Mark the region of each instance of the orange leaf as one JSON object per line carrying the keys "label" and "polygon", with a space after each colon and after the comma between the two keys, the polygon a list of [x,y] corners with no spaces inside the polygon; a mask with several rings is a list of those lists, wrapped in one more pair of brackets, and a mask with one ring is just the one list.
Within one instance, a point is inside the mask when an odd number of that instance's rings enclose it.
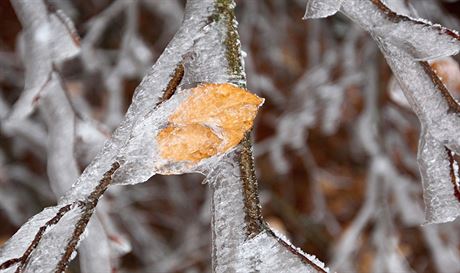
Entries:
{"label": "orange leaf", "polygon": [[246,90],[231,84],[225,83],[223,84],[202,84],[190,90],[191,94],[185,101],[180,104],[178,108],[169,118],[167,127],[159,132],[156,137],[160,152],[162,158],[174,161],[187,161],[196,162],[215,155],[224,153],[237,145],[242,139],[247,131],[251,128],[259,106],[263,103],[262,99]]}

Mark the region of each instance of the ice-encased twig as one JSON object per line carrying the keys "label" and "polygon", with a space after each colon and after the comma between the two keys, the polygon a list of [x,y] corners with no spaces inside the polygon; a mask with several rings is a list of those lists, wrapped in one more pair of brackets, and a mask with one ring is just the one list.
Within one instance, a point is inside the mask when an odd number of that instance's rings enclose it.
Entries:
{"label": "ice-encased twig", "polygon": [[[27,232],[32,234],[28,237],[15,236],[1,248],[0,263],[4,264],[11,257],[20,257],[30,241],[29,237],[34,235],[33,230],[38,230],[44,223],[35,220],[55,217],[48,212],[53,212],[61,207],[80,202],[86,203],[77,218],[78,225],[68,225],[65,230],[60,222],[56,223],[53,229],[46,230],[46,238],[54,239],[54,234],[59,234],[66,246],[59,245],[56,250],[60,247],[59,251],[51,251],[46,253],[55,258],[50,261],[60,262],[56,265],[52,262],[43,265],[42,272],[59,271],[64,270],[76,247],[80,237],[86,226],[98,199],[103,193],[110,183],[112,173],[119,167],[117,163],[114,164],[119,149],[129,137],[130,130],[136,120],[152,109],[159,100],[161,91],[165,90],[177,64],[182,60],[182,56],[187,52],[194,43],[194,39],[199,35],[199,31],[206,25],[212,2],[194,1],[189,1],[186,10],[186,18],[182,28],[175,37],[152,70],[139,86],[132,104],[125,120],[109,141],[105,145],[103,150],[81,176],[78,183],[74,185],[70,191],[60,202],[58,207],[46,210],[30,220],[16,233],[23,235],[26,227],[28,228]],[[63,248],[67,250],[62,253]]]}
{"label": "ice-encased twig", "polygon": [[[257,271],[262,272],[327,272],[327,268],[315,258],[305,254],[300,250],[275,234],[264,222],[261,215],[257,182],[255,174],[251,142],[248,134],[240,145],[233,151],[217,162],[207,175],[207,180],[210,184],[212,192],[212,197],[213,271],[217,273],[231,270],[237,272]],[[234,12],[234,0],[220,0],[216,2],[217,12],[216,17],[223,26],[221,38],[226,46],[216,53],[225,56],[225,74],[229,77],[229,81],[239,85],[246,84],[242,57]]]}
{"label": "ice-encased twig", "polygon": [[[75,220],[69,209],[64,216],[70,215],[75,223],[68,225],[69,229],[60,229],[60,222],[53,223],[54,228],[45,233],[46,238],[54,238],[54,234],[59,234],[61,240],[57,247],[61,247],[65,243],[65,253],[52,260],[39,269],[46,272],[53,269],[53,262],[59,261],[55,268],[58,272],[62,271],[71,257],[80,237],[99,198],[111,182],[111,176],[121,166],[116,162],[119,150],[131,141],[133,129],[149,129],[148,123],[142,124],[149,113],[161,100],[161,92],[167,91],[172,79],[174,80],[177,69],[181,65],[185,66],[184,84],[190,84],[201,82],[230,82],[243,86],[245,81],[242,67],[238,36],[233,15],[234,1],[191,1],[187,4],[185,21],[178,33],[147,77],[143,81],[137,91],[132,105],[124,122],[114,134],[113,138],[106,143],[105,148],[86,170],[72,190],[59,203],[66,208],[79,208]],[[255,179],[249,136],[247,136],[239,150],[240,154],[235,163],[241,175],[236,184],[244,193],[234,201],[246,202],[246,210],[251,208],[251,213],[242,213],[243,216],[251,215],[253,221],[248,222],[255,240],[246,240],[241,249],[241,254],[247,262],[254,253],[247,255],[248,250],[260,245],[262,263],[258,266],[267,272],[278,272],[283,266],[291,266],[288,270],[309,270],[309,272],[321,272],[325,271],[316,260],[305,255],[265,227],[259,213],[253,214],[258,210],[257,187]],[[10,240],[2,250],[17,246],[18,241]],[[146,178],[132,177],[133,183],[143,182]],[[36,227],[35,217],[25,225]],[[42,213],[37,215],[46,218],[53,216]],[[191,61],[181,62],[190,57]],[[238,268],[244,272],[248,268]],[[51,214],[56,212],[54,208]]]}
{"label": "ice-encased twig", "polygon": [[[364,1],[350,0],[343,3],[341,10],[344,14],[368,31],[376,41],[382,51],[401,86],[408,101],[426,131],[421,137],[429,136],[428,140],[423,138],[420,143],[436,143],[435,146],[444,146],[456,153],[460,153],[460,134],[459,119],[460,107],[450,94],[436,74],[425,60],[456,54],[460,49],[460,37],[456,32],[422,20],[415,19],[395,13],[379,0],[370,0]],[[453,221],[460,213],[460,201],[455,196],[455,190],[449,177],[450,171],[446,152],[441,149],[435,149],[423,153],[419,152],[419,160],[425,192],[432,193],[429,197],[425,196],[427,210],[426,214],[428,223],[435,223]],[[450,195],[443,191],[432,190],[433,188],[442,189],[448,188],[450,184],[451,190]],[[426,162],[431,162],[429,171],[426,168]],[[427,145],[422,145],[419,150],[425,149]],[[438,175],[426,175],[434,172]]]}
{"label": "ice-encased twig", "polygon": [[[23,94],[14,106],[6,123],[12,127],[19,120],[26,118],[34,109],[36,102],[40,97],[40,93],[52,69],[52,63],[57,64],[78,54],[80,49],[79,46],[79,38],[70,19],[59,10],[52,10],[41,1],[32,2],[25,0],[14,0],[12,3],[25,30],[23,34],[24,43],[28,49],[25,53],[24,59],[26,62],[26,80]],[[37,54],[42,58],[36,58]]]}
{"label": "ice-encased twig", "polygon": [[[458,114],[460,108],[428,63],[415,60],[419,55],[402,45],[398,39],[395,43],[393,38],[395,34],[391,33],[388,37],[380,28],[376,33],[373,28],[367,25],[367,29],[376,40],[400,84],[409,103],[419,118],[424,132],[421,136],[419,151],[419,164],[424,186],[424,194],[426,206],[426,218],[428,223],[435,223],[453,221],[460,213],[460,201],[456,198],[450,175],[449,161],[444,146],[448,147],[454,151],[458,152],[459,145]],[[424,26],[431,34],[427,35],[426,30],[420,33],[419,22],[412,22],[405,17],[390,13],[388,16],[399,18],[401,26],[397,29],[404,33],[411,33],[409,39],[414,38],[419,41],[412,43],[417,53],[420,48],[429,55],[436,52],[433,57],[438,57],[435,55],[456,53],[460,47],[457,34],[438,26],[432,27],[428,25]],[[360,20],[362,25],[366,19],[363,15],[357,16],[357,5],[344,5],[344,12],[354,20]],[[369,3],[368,8],[378,12],[386,11],[382,3]],[[436,42],[425,41],[432,35]],[[389,24],[389,18],[384,17],[384,23]],[[401,42],[408,37],[402,34]],[[427,48],[421,48],[420,44],[425,44]],[[434,144],[426,146],[427,142]]]}
{"label": "ice-encased twig", "polygon": [[[76,180],[80,174],[74,157],[75,137],[75,126],[76,118],[57,71],[52,71],[49,80],[45,85],[41,101],[39,105],[40,111],[44,117],[48,128],[47,167],[51,186],[57,198],[63,195],[72,185]],[[88,273],[93,272],[108,272],[113,270],[111,263],[111,259],[108,236],[102,227],[98,215],[92,218],[88,230],[88,234],[81,244],[80,259],[82,267],[82,272]],[[39,251],[38,247],[35,251]]]}
{"label": "ice-encased twig", "polygon": [[213,272],[226,272],[231,269],[241,273],[254,271],[265,272],[307,272],[312,273],[327,272],[327,268],[313,256],[304,253],[299,249],[293,246],[289,242],[272,231],[261,219],[257,196],[248,196],[248,189],[241,186],[244,179],[244,172],[238,162],[245,152],[241,146],[240,148],[224,157],[213,170],[208,174],[207,181],[210,185],[212,193],[212,231],[213,241],[212,245],[213,257]]}
{"label": "ice-encased twig", "polygon": [[[74,157],[74,129],[75,115],[61,85],[60,79],[53,66],[78,53],[78,38],[69,19],[60,10],[52,10],[41,1],[32,4],[21,1],[17,1],[13,3],[24,27],[24,41],[23,54],[26,65],[26,90],[15,106],[7,122],[7,128],[9,123],[13,123],[20,128],[19,124],[27,124],[27,119],[28,112],[32,111],[34,106],[38,105],[47,122],[49,136],[48,149],[48,172],[50,179],[50,183],[55,193],[58,198],[68,190],[78,177],[79,173]],[[93,253],[81,259],[84,264],[88,265],[85,272],[104,271],[110,271],[110,255],[97,255],[97,247],[94,247],[95,240],[83,242],[84,246],[94,244],[86,249]],[[50,241],[43,240],[31,250],[31,257],[36,253],[40,253],[50,249]],[[108,244],[106,236],[103,230],[99,230],[103,234],[91,232],[99,239],[102,244]],[[32,259],[22,261],[24,268],[39,268]],[[93,262],[95,254],[98,259],[97,263]],[[30,96],[34,96],[34,102],[30,102]],[[27,91],[27,86],[32,89]],[[39,79],[45,79],[44,83]],[[36,92],[32,90],[40,90]]]}

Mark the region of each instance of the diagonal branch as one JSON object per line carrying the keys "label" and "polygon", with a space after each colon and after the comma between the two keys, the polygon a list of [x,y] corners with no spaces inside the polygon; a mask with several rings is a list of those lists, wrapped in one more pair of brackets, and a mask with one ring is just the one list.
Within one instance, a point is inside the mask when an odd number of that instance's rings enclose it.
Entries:
{"label": "diagonal branch", "polygon": [[419,166],[424,187],[424,195],[426,206],[426,216],[428,223],[436,223],[452,221],[460,215],[460,202],[456,196],[456,189],[452,189],[451,185],[457,182],[452,180],[450,163],[446,148],[455,153],[460,154],[460,107],[433,70],[426,61],[432,59],[458,53],[460,49],[460,36],[456,32],[438,25],[434,25],[426,21],[411,18],[407,16],[400,15],[390,9],[380,0],[350,0],[343,2],[340,11],[345,15],[369,32],[379,46],[412,108],[419,118],[422,128],[418,157]]}

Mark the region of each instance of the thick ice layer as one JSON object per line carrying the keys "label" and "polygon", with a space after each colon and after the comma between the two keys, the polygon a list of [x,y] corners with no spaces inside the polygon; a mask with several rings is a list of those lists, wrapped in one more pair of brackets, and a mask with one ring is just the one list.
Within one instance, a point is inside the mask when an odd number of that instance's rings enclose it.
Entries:
{"label": "thick ice layer", "polygon": [[25,272],[44,273],[52,272],[52,269],[55,268],[61,259],[64,251],[65,250],[70,238],[69,234],[72,234],[75,228],[82,212],[78,206],[65,214],[62,218],[56,225],[52,226],[50,230],[44,234],[37,247],[31,255],[27,266],[26,267]]}
{"label": "thick ice layer", "polygon": [[374,3],[370,1],[349,0],[344,2],[342,6],[342,10],[345,15],[349,17],[379,39],[392,44],[405,51],[415,59],[420,60],[425,60],[452,55],[458,53],[460,49],[460,40],[458,34],[454,31],[445,28],[439,25],[435,25],[425,20],[415,19],[397,14],[390,10],[382,3]]}
{"label": "thick ice layer", "polygon": [[211,188],[212,200],[212,219],[213,269],[216,273],[224,272],[235,267],[239,262],[236,251],[241,244],[245,241],[247,224],[245,220],[245,206],[243,198],[243,191],[240,180],[240,169],[237,162],[237,156],[235,152],[227,155],[219,162],[218,166],[208,174],[206,180]]}
{"label": "thick ice layer", "polygon": [[58,207],[54,207],[45,209],[41,212],[33,217],[16,232],[0,249],[0,264],[10,259],[20,257],[24,252],[32,241],[39,228],[56,215],[59,209]]}
{"label": "thick ice layer", "polygon": [[[185,13],[185,18],[183,24],[151,70],[137,88],[131,105],[125,117],[125,119],[112,135],[112,139],[106,142],[103,149],[85,170],[73,188],[63,200],[72,200],[84,198],[94,189],[104,174],[119,157],[119,150],[126,145],[135,126],[143,126],[142,123],[160,100],[162,93],[167,87],[178,65],[185,61],[194,50],[194,44],[198,39],[203,37],[203,32],[205,27],[208,23],[208,19],[213,11],[214,2],[210,0],[200,1],[188,1]],[[153,174],[150,168],[136,171],[139,177],[126,177],[127,181],[118,181],[121,183],[135,183],[142,182]],[[138,166],[132,164],[125,167],[137,168]],[[209,67],[217,67],[216,62]],[[147,131],[146,134],[152,133]]]}
{"label": "thick ice layer", "polygon": [[394,14],[381,3],[369,1],[352,0],[344,2],[342,9],[343,13],[369,31],[378,44],[401,87],[411,107],[417,115],[425,131],[422,138],[419,150],[419,162],[422,175],[425,195],[427,223],[435,223],[453,221],[460,213],[460,203],[456,199],[450,176],[449,163],[446,159],[446,154],[442,150],[446,147],[457,153],[460,151],[460,128],[458,114],[458,104],[452,99],[447,90],[431,69],[428,63],[417,61],[417,58],[427,59],[456,53],[460,47],[457,39],[458,35],[444,28]]}
{"label": "thick ice layer", "polygon": [[[299,249],[293,246],[286,240],[276,235],[265,226],[261,226],[262,220],[248,217],[248,203],[255,200],[245,200],[245,193],[241,183],[241,171],[238,162],[238,149],[223,157],[215,168],[206,176],[212,191],[212,218],[213,240],[213,272],[219,273],[230,272],[262,272],[266,273],[289,272],[306,272],[311,273],[328,272],[322,263],[313,256],[304,253]],[[254,236],[249,236],[248,232],[253,225],[258,225],[260,232]]]}
{"label": "thick ice layer", "polygon": [[[0,249],[1,262],[11,258],[15,258],[21,255],[32,241],[36,231],[54,216],[63,204],[69,204],[81,200],[86,200],[100,182],[104,175],[111,167],[117,158],[121,147],[125,145],[129,138],[136,121],[142,121],[158,102],[163,92],[166,88],[177,66],[182,62],[184,57],[192,48],[212,13],[215,1],[207,0],[188,1],[186,11],[185,22],[151,71],[143,80],[138,88],[125,120],[115,132],[111,140],[106,142],[103,149],[88,167],[70,191],[61,201],[59,206],[47,209],[30,220],[6,243]],[[63,254],[63,243],[70,238],[76,223],[71,221],[75,218],[70,216],[80,213],[80,209],[74,209],[64,218],[56,226],[45,238],[47,243],[39,245],[37,250],[32,253],[31,272],[50,272],[57,258]],[[43,71],[41,66],[37,67],[43,60],[35,58],[31,64],[26,63],[26,67],[30,67],[31,86],[34,88],[46,82],[51,66],[44,66],[46,78],[42,79]],[[27,1],[22,1],[27,8],[34,9],[41,6],[30,5]],[[50,30],[45,28],[37,39],[42,39],[42,35],[48,35]],[[26,24],[32,24],[41,18],[31,18],[32,22],[25,20]],[[216,65],[209,65],[210,69],[215,69]],[[42,13],[38,12],[46,17],[46,10]],[[22,16],[27,19],[27,11]],[[47,240],[56,240],[52,244]],[[22,115],[24,109],[19,109]],[[30,14],[37,14],[35,11]],[[36,33],[35,29],[32,34]],[[30,100],[29,96],[26,100]]]}
{"label": "thick ice layer", "polygon": [[[65,206],[60,207],[55,207],[46,209],[32,218],[9,240],[0,249],[0,265],[8,260],[16,258],[20,258],[26,253],[26,249],[31,245],[34,240],[40,240],[30,255],[27,265],[24,272],[51,272],[58,263],[72,233],[76,226],[81,210],[78,206],[72,206],[62,217],[58,217],[60,209]],[[43,234],[37,237],[40,227],[45,227]],[[56,217],[60,218],[57,223],[48,223],[52,218],[57,219]]]}
{"label": "thick ice layer", "polygon": [[303,18],[305,19],[314,18],[322,18],[327,17],[333,15],[337,12],[338,12],[344,0],[308,0],[305,14]]}
{"label": "thick ice layer", "polygon": [[[238,249],[238,263],[235,272],[242,273],[247,272],[252,270],[258,272],[279,272],[294,273],[303,272],[310,273],[329,272],[327,268],[324,268],[324,264],[311,255],[301,257],[302,254],[294,247],[289,245],[283,240],[274,236],[270,231],[263,231],[262,233],[244,242]],[[293,251],[297,251],[298,253],[294,255]],[[306,262],[304,259],[307,259],[311,262]]]}
{"label": "thick ice layer", "polygon": [[118,161],[123,162],[122,166],[115,175],[115,182],[132,184],[142,182],[156,173],[165,174],[182,174],[196,171],[201,172],[206,166],[216,161],[224,154],[240,143],[246,132],[250,130],[257,111],[263,100],[246,90],[231,84],[202,84],[194,88],[183,90],[177,90],[174,96],[160,105],[134,127],[127,145],[119,152]]}
{"label": "thick ice layer", "polygon": [[443,145],[433,138],[428,132],[422,134],[418,154],[418,161],[422,178],[424,193],[424,197],[426,208],[425,214],[427,223],[439,223],[456,220],[454,219],[460,215],[460,202],[455,195],[450,166],[448,151]]}

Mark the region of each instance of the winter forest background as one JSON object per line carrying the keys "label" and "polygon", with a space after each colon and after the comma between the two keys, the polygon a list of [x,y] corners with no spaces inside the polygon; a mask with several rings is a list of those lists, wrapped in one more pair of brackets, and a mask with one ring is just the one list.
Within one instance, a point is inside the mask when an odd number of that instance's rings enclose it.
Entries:
{"label": "winter forest background", "polygon": [[[0,0],[0,272],[145,272],[152,273],[187,272],[325,272],[321,263],[287,243],[284,238],[338,272],[377,272],[460,273],[460,222],[454,219],[460,214],[460,124],[459,119],[460,69],[456,54],[460,49],[460,36],[452,30],[460,30],[460,0],[236,0],[235,17],[231,0],[188,0],[153,0]],[[156,154],[159,143],[154,138],[198,83],[227,83],[246,88],[266,100],[256,116],[252,136],[257,182],[251,171],[250,138],[242,136],[241,144],[224,153],[204,159],[193,165],[167,162]],[[249,102],[232,95],[223,104],[243,104],[247,111]],[[195,110],[215,102],[211,100],[191,107]],[[228,113],[233,119],[240,114]]]}

